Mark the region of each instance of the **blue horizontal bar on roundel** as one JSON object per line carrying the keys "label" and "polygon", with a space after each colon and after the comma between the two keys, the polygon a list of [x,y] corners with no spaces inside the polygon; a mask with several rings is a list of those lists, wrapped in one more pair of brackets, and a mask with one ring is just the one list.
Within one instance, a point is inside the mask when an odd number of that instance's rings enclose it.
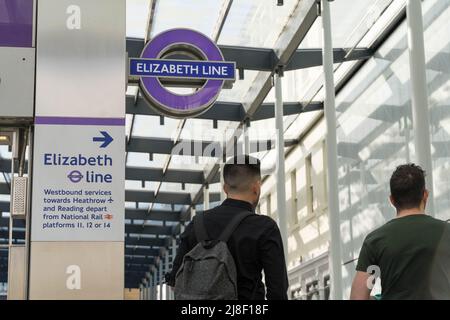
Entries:
{"label": "blue horizontal bar on roundel", "polygon": [[142,59],[144,58],[130,58],[130,76],[145,77],[181,78],[194,79],[205,79],[228,80],[235,80],[235,62],[202,61],[180,60]]}

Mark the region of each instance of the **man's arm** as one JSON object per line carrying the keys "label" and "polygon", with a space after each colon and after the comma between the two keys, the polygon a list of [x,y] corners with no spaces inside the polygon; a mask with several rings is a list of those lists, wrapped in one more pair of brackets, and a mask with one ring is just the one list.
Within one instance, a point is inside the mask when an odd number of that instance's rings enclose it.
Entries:
{"label": "man's arm", "polygon": [[369,283],[369,277],[372,275],[366,271],[369,271],[371,266],[377,265],[376,260],[376,256],[373,251],[370,244],[370,240],[366,237],[364,241],[360,251],[356,268],[356,274],[352,284],[350,299],[353,300],[369,300],[372,286]]}
{"label": "man's arm", "polygon": [[353,281],[351,291],[350,299],[353,300],[369,300],[370,298],[370,293],[371,291],[368,286],[368,280],[370,276],[370,274],[366,272],[358,271],[357,272]]}
{"label": "man's arm", "polygon": [[283,246],[280,232],[275,222],[272,221],[273,225],[263,236],[260,243],[260,258],[263,266],[267,291],[266,295],[268,300],[287,300],[288,281]]}
{"label": "man's arm", "polygon": [[177,254],[174,260],[173,265],[171,272],[166,275],[166,281],[169,286],[173,287],[175,286],[176,274],[182,264],[184,256],[192,249],[191,238],[193,231],[192,223],[186,227],[185,232],[180,235],[180,244],[178,249]]}

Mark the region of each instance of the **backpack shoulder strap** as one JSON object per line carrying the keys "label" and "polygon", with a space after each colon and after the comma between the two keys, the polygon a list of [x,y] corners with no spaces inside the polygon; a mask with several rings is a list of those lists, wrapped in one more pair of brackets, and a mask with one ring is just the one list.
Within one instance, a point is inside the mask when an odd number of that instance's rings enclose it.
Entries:
{"label": "backpack shoulder strap", "polygon": [[254,214],[248,211],[241,211],[235,215],[219,237],[218,241],[219,240],[225,242],[227,242],[235,230],[244,219],[249,216]]}
{"label": "backpack shoulder strap", "polygon": [[209,237],[206,230],[204,222],[204,212],[198,212],[195,216],[193,221],[194,225],[194,229],[196,238],[198,242],[209,240]]}

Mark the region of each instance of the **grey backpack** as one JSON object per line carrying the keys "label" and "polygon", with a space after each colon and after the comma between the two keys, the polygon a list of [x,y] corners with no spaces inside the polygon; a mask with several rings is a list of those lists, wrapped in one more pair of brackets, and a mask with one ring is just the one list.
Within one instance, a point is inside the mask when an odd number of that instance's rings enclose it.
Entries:
{"label": "grey backpack", "polygon": [[238,296],[237,289],[237,274],[235,262],[228,248],[226,243],[234,231],[244,218],[252,214],[248,212],[241,212],[236,214],[221,234],[218,239],[211,240],[208,236],[204,224],[204,218],[203,213],[198,213],[193,220],[194,228],[198,244],[184,256],[182,264],[176,275],[174,294],[176,300],[237,300]]}

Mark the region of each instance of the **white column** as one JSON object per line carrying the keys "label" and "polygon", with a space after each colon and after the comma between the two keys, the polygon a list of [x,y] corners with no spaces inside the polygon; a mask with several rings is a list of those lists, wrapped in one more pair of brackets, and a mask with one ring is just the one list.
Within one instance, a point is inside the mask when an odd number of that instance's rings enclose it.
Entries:
{"label": "white column", "polygon": [[159,300],[163,300],[163,261],[162,256],[159,261],[159,267],[158,265],[159,271]]}
{"label": "white column", "polygon": [[334,83],[333,56],[330,8],[328,0],[322,0],[322,20],[323,42],[323,69],[325,80],[325,101],[324,106],[327,131],[326,138],[328,197],[328,203],[330,230],[330,254],[331,292],[332,299],[338,300],[342,300],[342,278],[341,255],[341,244],[338,189],[337,141],[336,134],[335,88]]}
{"label": "white column", "polygon": [[417,0],[407,0],[408,45],[410,69],[412,103],[413,123],[415,150],[417,164],[421,166],[426,172],[426,182],[427,188],[430,193],[426,210],[429,215],[434,215],[434,209],[433,178],[431,152],[431,143],[429,126],[430,124],[429,115],[425,58],[424,39],[424,33],[422,15],[421,1]]}
{"label": "white column", "polygon": [[[177,246],[176,239],[174,236],[172,239],[172,270],[174,266],[174,263],[176,255],[177,251],[176,253]],[[175,299],[174,294],[173,288],[169,288],[170,295],[170,299],[173,300]]]}
{"label": "white column", "polygon": [[306,300],[307,291],[306,286],[306,281],[304,276],[302,275],[300,280],[301,286],[301,300]]}
{"label": "white column", "polygon": [[[35,35],[37,47],[35,61],[35,117],[33,155],[28,161],[33,163],[31,192],[32,196],[30,254],[33,260],[28,271],[28,298],[32,300],[76,300],[94,297],[104,300],[119,300],[124,298],[124,226],[125,149],[125,99],[127,73],[125,62],[127,57],[125,44],[126,30],[126,0],[46,0],[36,2],[36,22],[39,26]],[[115,213],[112,220],[99,221],[102,227],[92,232],[89,221],[83,221],[81,215],[71,221],[73,228],[45,228],[46,219],[42,213],[47,205],[44,190],[49,188],[72,190],[75,186],[66,175],[76,167],[64,168],[66,174],[62,174],[60,166],[46,165],[42,159],[45,154],[60,154],[64,157],[76,153],[86,158],[104,158],[103,167],[95,172],[105,176],[109,174],[110,183],[89,182],[86,175],[75,185],[80,194],[72,196],[77,202],[77,207],[86,211],[91,208]],[[81,290],[68,290],[66,284],[67,276],[65,271],[73,267],[77,275],[81,271]],[[99,204],[91,204],[95,201],[93,194],[100,188],[112,197],[101,198],[107,200],[102,209]],[[61,210],[56,209],[54,217],[60,217]],[[47,88],[55,89],[50,96]],[[61,77],[62,72],[70,76]]]}
{"label": "white column", "polygon": [[172,266],[173,268],[173,264],[176,256],[177,250],[177,246],[176,239],[174,236],[172,239],[171,251],[172,249]]}
{"label": "white column", "polygon": [[157,268],[154,266],[152,266],[153,281],[152,290],[152,300],[156,300],[158,299],[157,294]]}
{"label": "white column", "polygon": [[250,126],[250,121],[247,119],[244,124],[244,154],[249,155],[250,153],[250,138],[249,134]]}
{"label": "white column", "polygon": [[147,291],[148,284],[144,283],[142,286],[142,300],[148,300],[148,289]]}
{"label": "white column", "polygon": [[148,287],[147,300],[152,300],[152,298],[153,276],[151,270],[149,270],[148,274],[147,272]]}
{"label": "white column", "polygon": [[225,163],[221,163],[220,166],[220,187],[221,185],[220,198],[221,202],[222,202],[226,199],[226,195],[223,189],[224,183],[223,172]]}
{"label": "white column", "polygon": [[146,294],[147,292],[146,287],[144,284],[143,288],[142,292],[143,291],[142,297],[143,295],[143,300],[147,300],[147,295]]}
{"label": "white column", "polygon": [[[165,273],[166,273],[170,272],[169,267],[169,262],[170,264],[169,257],[169,251],[166,251],[165,256]],[[170,288],[166,283],[165,286],[165,298],[166,300],[170,300]]]}
{"label": "white column", "polygon": [[325,288],[323,272],[318,270],[316,273],[317,275],[318,284],[319,294],[319,300],[325,300]]}
{"label": "white column", "polygon": [[151,275],[150,273],[149,284],[149,300],[153,300],[153,290],[154,280],[154,276],[151,271],[150,269],[150,271]]}
{"label": "white column", "polygon": [[209,209],[209,186],[210,185],[206,184],[203,189],[204,193],[204,211]]}
{"label": "white column", "polygon": [[147,279],[144,279],[143,284],[143,300],[148,300],[148,284]]}
{"label": "white column", "polygon": [[274,76],[275,84],[275,93],[276,97],[275,106],[275,112],[276,128],[277,132],[276,139],[277,165],[276,171],[277,181],[277,209],[278,223],[283,243],[284,253],[287,261],[288,252],[287,249],[287,208],[286,204],[285,175],[285,164],[284,141],[284,131],[283,110],[282,87],[282,71],[277,71]]}

